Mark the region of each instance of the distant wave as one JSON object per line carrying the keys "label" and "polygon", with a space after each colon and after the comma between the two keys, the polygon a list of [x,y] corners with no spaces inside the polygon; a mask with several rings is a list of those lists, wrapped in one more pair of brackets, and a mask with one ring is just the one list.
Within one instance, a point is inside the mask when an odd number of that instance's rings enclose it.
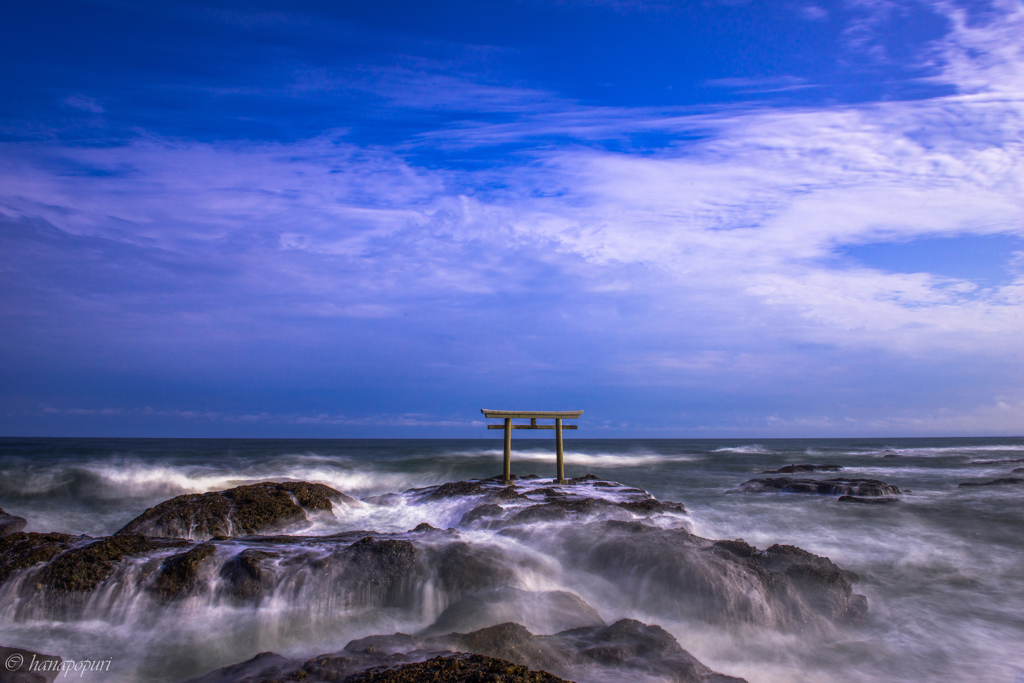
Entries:
{"label": "distant wave", "polygon": [[[682,462],[697,460],[699,456],[687,455],[667,455],[650,453],[644,454],[615,454],[603,453],[595,454],[565,451],[564,456],[564,462],[569,465],[599,468],[610,468]],[[553,463],[555,459],[555,453],[547,450],[535,450],[523,451],[513,449],[512,456],[513,462],[531,461]],[[498,458],[503,458],[504,450],[492,449],[484,451],[478,451],[464,454]]]}
{"label": "distant wave", "polygon": [[748,445],[731,447],[726,447],[715,449],[711,452],[728,452],[746,454],[762,454],[773,453],[759,444]]}
{"label": "distant wave", "polygon": [[989,445],[945,447],[887,448],[872,452],[877,455],[894,454],[909,456],[949,455],[948,454],[1002,451],[1024,451],[1024,445],[1018,444],[1008,444],[1004,445]]}

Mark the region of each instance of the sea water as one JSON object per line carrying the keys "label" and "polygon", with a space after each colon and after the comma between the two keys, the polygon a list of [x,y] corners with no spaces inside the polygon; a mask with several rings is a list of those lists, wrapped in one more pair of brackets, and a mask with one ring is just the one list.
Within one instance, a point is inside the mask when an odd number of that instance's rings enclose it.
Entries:
{"label": "sea water", "polygon": [[[685,505],[689,514],[677,522],[700,537],[743,540],[760,548],[787,543],[826,557],[861,577],[854,588],[870,601],[867,622],[813,635],[797,635],[745,624],[708,625],[665,613],[650,614],[623,602],[612,587],[600,587],[541,553],[518,568],[522,589],[576,591],[610,621],[626,616],[665,627],[692,654],[717,671],[759,682],[788,681],[1017,681],[1024,670],[1024,485],[958,487],[960,483],[1024,476],[1024,438],[961,438],[953,439],[641,440],[565,440],[566,476],[592,473]],[[402,534],[423,521],[441,529],[456,525],[466,510],[462,501],[417,505],[404,491],[443,482],[493,476],[501,471],[502,452],[500,440],[304,440],[18,439],[0,439],[0,508],[28,519],[27,531],[108,536],[149,507],[180,494],[221,490],[256,481],[298,480],[324,483],[364,502],[315,519],[302,535],[315,537],[357,530]],[[421,613],[345,612],[297,592],[252,608],[215,606],[198,601],[164,612],[139,595],[112,592],[95,597],[83,618],[18,613],[15,596],[0,589],[0,643],[77,660],[114,660],[102,680],[182,680],[269,650],[300,658],[341,649],[350,639],[375,633],[412,632],[427,626],[443,606],[424,599]],[[744,481],[789,463],[826,463],[843,466],[841,473],[809,476],[881,479],[903,490],[898,505],[840,504],[834,496],[730,492]],[[513,442],[513,472],[551,477],[554,473],[553,441],[518,439]],[[474,530],[469,538],[494,543],[510,543],[493,532]]]}

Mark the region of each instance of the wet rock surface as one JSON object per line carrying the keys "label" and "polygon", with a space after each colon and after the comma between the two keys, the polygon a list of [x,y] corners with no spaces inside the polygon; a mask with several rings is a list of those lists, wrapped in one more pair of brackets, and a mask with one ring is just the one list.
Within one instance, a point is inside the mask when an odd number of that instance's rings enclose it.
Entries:
{"label": "wet rock surface", "polygon": [[829,464],[789,464],[775,470],[764,470],[762,474],[789,474],[813,472],[833,472],[840,471],[845,468],[839,465]]}
{"label": "wet rock surface", "polygon": [[218,537],[243,536],[269,532],[305,522],[309,511],[331,512],[334,503],[351,503],[355,500],[325,485],[305,482],[263,482],[217,492],[181,495],[147,510],[119,530],[115,534],[139,534],[154,537],[187,538],[195,540],[208,540]]}
{"label": "wet rock surface", "polygon": [[84,593],[92,591],[104,581],[121,561],[129,557],[142,555],[154,551],[186,545],[186,541],[169,541],[162,539],[151,539],[137,535],[123,535],[99,539],[67,550],[56,556],[34,576],[34,580],[41,588],[61,593]]}
{"label": "wet rock surface", "polygon": [[15,571],[48,562],[61,552],[69,548],[74,539],[71,535],[56,533],[31,533],[17,532],[0,538],[0,583],[6,581]]}
{"label": "wet rock surface", "polygon": [[0,509],[0,536],[4,536],[22,531],[25,527],[27,523],[26,519],[19,516],[13,515]]}
{"label": "wet rock surface", "polygon": [[579,596],[565,591],[527,591],[504,586],[470,594],[451,605],[420,635],[431,635],[455,632],[468,632],[507,622],[521,623],[534,633],[554,633],[576,627],[606,625],[599,613]]}
{"label": "wet rock surface", "polygon": [[613,624],[579,628],[545,636],[535,635],[518,623],[506,623],[467,633],[454,633],[426,638],[399,633],[387,636],[372,636],[350,642],[341,652],[319,656],[306,661],[291,660],[266,652],[247,662],[217,670],[189,683],[265,683],[302,680],[311,683],[326,681],[365,682],[476,681],[544,682],[593,678],[627,680],[632,678],[669,680],[675,683],[739,683],[743,680],[716,673],[693,657],[665,629],[626,618]]}
{"label": "wet rock surface", "polygon": [[150,587],[150,590],[166,599],[182,598],[195,593],[201,588],[199,570],[201,565],[216,553],[215,545],[205,543],[196,546],[187,551],[173,556],[164,561],[154,582]]}
{"label": "wet rock surface", "polygon": [[746,493],[769,492],[812,494],[827,495],[875,496],[897,495],[901,493],[897,486],[873,479],[844,479],[838,478],[817,480],[785,477],[773,477],[771,478],[756,478],[743,483],[739,488],[731,490],[732,493]]}
{"label": "wet rock surface", "polygon": [[565,683],[564,679],[542,671],[532,671],[526,667],[496,658],[472,654],[459,654],[433,658],[421,663],[407,664],[396,668],[363,672],[348,679],[346,683],[480,683],[486,682],[503,683]]}

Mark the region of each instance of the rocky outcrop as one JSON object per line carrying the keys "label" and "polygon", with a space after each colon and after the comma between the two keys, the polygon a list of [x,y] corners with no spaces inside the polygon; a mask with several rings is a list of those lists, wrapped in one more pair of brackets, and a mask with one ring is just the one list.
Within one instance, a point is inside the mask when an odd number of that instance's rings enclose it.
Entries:
{"label": "rocky outcrop", "polygon": [[472,654],[456,654],[436,657],[423,662],[408,664],[395,668],[366,671],[346,679],[346,683],[482,683],[486,681],[505,683],[572,683],[543,671],[532,671],[524,666],[517,665],[501,659]]}
{"label": "rocky outcrop", "polygon": [[761,473],[766,474],[789,474],[819,472],[833,472],[840,471],[844,468],[840,465],[828,464],[789,464],[775,470],[766,470]]}
{"label": "rocky outcrop", "polygon": [[27,523],[27,519],[6,512],[0,509],[0,537],[5,536],[22,531],[25,527]]}
{"label": "rocky outcrop", "polygon": [[242,536],[272,532],[308,521],[307,511],[331,511],[334,503],[353,503],[353,499],[325,485],[305,482],[264,482],[211,493],[182,495],[148,509],[119,530],[116,534],[137,534],[155,537],[207,540],[220,537]]}
{"label": "rocky outcrop", "polygon": [[982,482],[970,482],[960,483],[958,486],[962,488],[969,487],[985,487],[992,486],[1015,485],[1019,485],[1024,484],[1024,478],[1014,477],[1001,477],[990,481]]}
{"label": "rocky outcrop", "polygon": [[[562,565],[602,577],[618,586],[623,609],[639,609],[649,614],[689,618],[717,624],[749,623],[794,632],[819,629],[834,621],[858,621],[868,609],[865,597],[853,593],[851,575],[843,572],[829,560],[789,546],[775,546],[763,551],[740,541],[713,541],[690,534],[683,529],[664,529],[639,522],[606,521],[564,526],[546,542],[555,548]],[[537,543],[542,530],[523,528],[515,534],[526,544]]]}
{"label": "rocky outcrop", "polygon": [[118,563],[126,557],[139,555],[158,550],[186,545],[186,541],[170,541],[127,534],[96,540],[57,555],[33,577],[38,587],[60,593],[86,593],[92,591],[108,577]]}
{"label": "rocky outcrop", "polygon": [[468,633],[454,633],[431,637],[418,637],[401,633],[385,636],[373,636],[350,642],[342,652],[319,656],[306,661],[291,660],[266,652],[246,662],[215,671],[189,683],[222,683],[303,681],[307,683],[342,681],[349,683],[417,683],[428,681],[479,683],[490,681],[513,683],[552,683],[566,679],[595,678],[604,680],[657,677],[675,683],[742,683],[742,679],[725,676],[712,671],[682,648],[673,636],[661,628],[625,618],[609,626],[602,625],[574,629],[547,636],[536,636],[520,624],[506,623]]}
{"label": "rocky outcrop", "polygon": [[0,583],[6,581],[15,571],[42,563],[48,562],[57,555],[70,547],[75,538],[67,534],[53,533],[31,533],[17,532],[0,538]]}
{"label": "rocky outcrop", "polygon": [[196,546],[187,551],[173,556],[164,561],[155,579],[149,588],[153,592],[168,600],[183,598],[196,593],[201,589],[200,576],[200,568],[206,560],[215,555],[216,549],[214,545],[207,543]]}
{"label": "rocky outcrop", "polygon": [[729,491],[733,493],[777,492],[829,495],[878,496],[901,494],[898,487],[878,480],[870,479],[843,479],[837,478],[821,480],[784,477],[756,478],[743,483],[739,488]]}

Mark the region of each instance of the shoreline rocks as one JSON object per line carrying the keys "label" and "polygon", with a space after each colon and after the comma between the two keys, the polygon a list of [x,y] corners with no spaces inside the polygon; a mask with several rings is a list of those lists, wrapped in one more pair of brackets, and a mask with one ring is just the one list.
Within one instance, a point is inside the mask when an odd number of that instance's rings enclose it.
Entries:
{"label": "shoreline rocks", "polygon": [[180,538],[203,541],[221,537],[244,536],[269,532],[308,522],[307,512],[331,512],[334,503],[350,504],[356,501],[336,490],[321,484],[302,482],[262,482],[221,491],[199,494],[188,494],[176,497],[147,510],[117,531],[114,535],[139,534],[151,537]]}
{"label": "shoreline rocks", "polygon": [[873,479],[844,479],[838,478],[818,480],[783,477],[756,478],[743,483],[739,488],[728,491],[728,493],[747,493],[770,492],[842,496],[846,495],[860,497],[897,495],[901,493],[897,486]]}
{"label": "shoreline rocks", "polygon": [[1024,484],[1024,478],[1016,477],[1001,477],[990,481],[982,482],[965,482],[958,485],[959,488],[975,487],[983,487],[1009,485],[1019,485]]}
{"label": "shoreline rocks", "polygon": [[248,661],[216,670],[187,683],[242,683],[247,680],[274,683],[299,680],[309,683],[344,681],[348,683],[410,683],[422,681],[461,682],[504,681],[508,683],[555,683],[597,672],[603,680],[614,674],[623,680],[638,676],[655,676],[678,683],[746,683],[741,679],[716,673],[692,656],[663,628],[624,618],[614,624],[579,628],[545,636],[534,634],[518,623],[508,622],[466,633],[455,632],[440,636],[420,637],[402,633],[373,636],[351,641],[342,651],[318,656],[308,660],[287,659],[273,653],[263,653]]}
{"label": "shoreline rocks", "polygon": [[26,519],[19,516],[13,515],[0,509],[0,537],[9,535],[13,533],[21,532],[25,527],[27,523]]}

